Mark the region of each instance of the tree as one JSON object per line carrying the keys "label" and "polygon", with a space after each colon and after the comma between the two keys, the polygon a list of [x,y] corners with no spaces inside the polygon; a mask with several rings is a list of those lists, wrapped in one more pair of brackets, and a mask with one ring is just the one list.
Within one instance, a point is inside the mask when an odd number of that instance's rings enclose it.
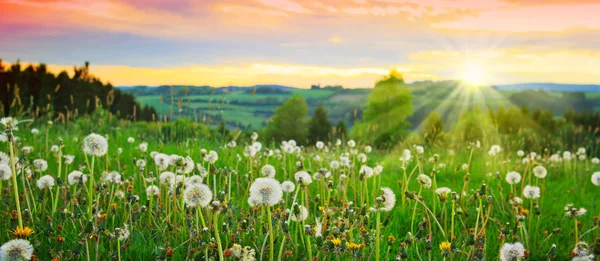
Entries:
{"label": "tree", "polygon": [[328,141],[329,137],[329,134],[331,130],[331,124],[328,117],[328,114],[324,106],[318,105],[314,112],[314,113],[309,126],[309,139],[313,144],[318,141]]}
{"label": "tree", "polygon": [[276,108],[273,116],[267,125],[265,132],[267,139],[271,141],[279,142],[284,140],[293,139],[299,143],[304,143],[308,132],[307,125],[308,105],[303,97],[295,95],[289,99],[282,105]]}
{"label": "tree", "polygon": [[412,98],[410,89],[405,85],[402,75],[396,71],[392,71],[389,76],[385,77],[376,84],[368,99],[367,107],[364,111],[362,119],[354,128],[354,135],[359,136],[367,142],[377,147],[389,147],[394,145],[400,141],[407,133],[407,127],[410,125],[407,119],[413,112]]}
{"label": "tree", "polygon": [[344,120],[340,120],[337,125],[335,129],[335,137],[339,139],[343,139],[347,137],[347,130],[346,125]]}
{"label": "tree", "polygon": [[433,111],[428,115],[423,124],[423,128],[421,131],[421,135],[426,143],[430,144],[434,143],[440,139],[443,134],[444,128],[444,123],[441,116],[437,112]]}

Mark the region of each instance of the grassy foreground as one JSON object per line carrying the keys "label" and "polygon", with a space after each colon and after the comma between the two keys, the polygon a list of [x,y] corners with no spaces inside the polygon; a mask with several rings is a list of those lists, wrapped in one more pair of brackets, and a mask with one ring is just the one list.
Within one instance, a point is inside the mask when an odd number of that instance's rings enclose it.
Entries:
{"label": "grassy foreground", "polygon": [[74,126],[21,123],[4,118],[1,126],[4,130],[0,145],[0,235],[0,260],[280,260],[563,260],[595,260],[600,251],[598,222],[600,190],[600,166],[596,155],[582,149],[572,151],[520,151],[503,144],[483,148],[478,141],[449,148],[430,148],[413,145],[391,152],[377,152],[359,141],[348,140],[304,146],[289,141],[273,146],[261,143],[261,137],[239,137],[234,141],[191,135],[173,142],[164,142],[127,124],[89,129]]}

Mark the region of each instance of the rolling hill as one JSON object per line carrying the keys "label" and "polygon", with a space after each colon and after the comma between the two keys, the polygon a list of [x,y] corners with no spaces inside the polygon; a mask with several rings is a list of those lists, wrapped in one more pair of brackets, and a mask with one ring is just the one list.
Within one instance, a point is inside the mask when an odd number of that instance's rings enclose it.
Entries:
{"label": "rolling hill", "polygon": [[[361,118],[371,89],[346,89],[339,87],[331,87],[304,89],[278,85],[257,85],[248,87],[238,86],[215,87],[205,86],[162,86],[150,87],[146,86],[118,87],[123,91],[135,95],[141,104],[153,106],[162,118],[186,117],[199,121],[214,123],[224,121],[231,127],[258,129],[264,126],[273,113],[274,109],[295,94],[305,98],[309,106],[311,115],[315,107],[320,104],[325,106],[333,123],[343,120],[351,127],[356,120]],[[531,84],[468,88],[456,81],[424,81],[406,84],[412,90],[414,111],[413,115],[409,120],[414,128],[418,128],[423,119],[432,111],[436,111],[442,115],[447,126],[451,126],[465,110],[475,107],[483,109],[514,106],[526,106],[532,108],[551,109],[555,115],[560,115],[570,107],[578,110],[587,109],[600,109],[600,88],[590,85]]]}

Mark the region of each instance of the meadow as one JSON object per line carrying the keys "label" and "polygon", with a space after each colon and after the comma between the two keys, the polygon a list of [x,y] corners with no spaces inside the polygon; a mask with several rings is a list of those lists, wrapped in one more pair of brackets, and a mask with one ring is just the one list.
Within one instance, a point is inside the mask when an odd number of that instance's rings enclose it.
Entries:
{"label": "meadow", "polygon": [[[118,88],[123,92],[135,95],[138,102],[153,107],[160,117],[177,118],[191,118],[213,123],[225,122],[230,128],[261,129],[273,115],[274,110],[294,95],[302,97],[306,100],[311,114],[318,105],[326,106],[332,122],[344,121],[347,126],[352,127],[355,121],[361,117],[372,89],[368,88],[360,89],[326,88],[316,89],[303,89],[288,87],[279,87],[259,86],[254,88],[232,87],[213,88],[207,87],[162,86],[157,88],[139,87]],[[537,108],[552,110],[555,116],[562,116],[570,106],[578,111],[585,109],[596,111],[600,102],[600,91],[591,91],[581,92],[582,97],[575,99],[565,99],[569,92],[551,90],[541,91],[541,96],[536,89],[497,89],[487,86],[479,87],[476,97],[465,93],[461,85],[454,81],[427,81],[407,84],[412,93],[412,102],[415,109],[414,114],[408,119],[413,130],[419,129],[419,125],[433,110],[442,114],[446,126],[451,127],[460,117],[462,112],[471,108],[491,109],[496,110],[500,107],[525,106],[533,110]],[[192,94],[196,88],[202,90]]]}
{"label": "meadow", "polygon": [[600,185],[599,144],[597,138],[575,146],[552,151],[543,147],[524,151],[524,140],[493,139],[451,143],[441,146],[403,143],[391,150],[377,150],[357,139],[344,139],[312,144],[291,140],[276,144],[264,142],[258,134],[235,133],[227,138],[205,131],[197,122],[180,129],[168,129],[162,122],[134,123],[106,116],[69,122],[52,123],[42,118],[21,122],[12,118],[2,118],[0,145],[0,260],[413,260],[594,260],[600,253],[599,207]]}

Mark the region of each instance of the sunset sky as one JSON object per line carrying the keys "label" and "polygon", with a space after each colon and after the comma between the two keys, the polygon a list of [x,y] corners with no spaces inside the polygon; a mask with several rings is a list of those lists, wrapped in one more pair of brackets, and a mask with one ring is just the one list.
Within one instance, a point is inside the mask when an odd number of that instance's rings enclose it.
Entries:
{"label": "sunset sky", "polygon": [[46,63],[54,71],[66,69],[90,60],[92,74],[116,85],[146,85],[179,84],[223,86],[229,85],[277,84],[305,87],[315,84],[340,84],[346,87],[368,87],[392,69],[403,72],[407,81],[465,78],[475,67],[478,75],[486,85],[525,82],[600,83],[600,0],[222,0],[175,1],[159,0],[0,0],[0,59],[9,63],[19,59],[25,63]]}

